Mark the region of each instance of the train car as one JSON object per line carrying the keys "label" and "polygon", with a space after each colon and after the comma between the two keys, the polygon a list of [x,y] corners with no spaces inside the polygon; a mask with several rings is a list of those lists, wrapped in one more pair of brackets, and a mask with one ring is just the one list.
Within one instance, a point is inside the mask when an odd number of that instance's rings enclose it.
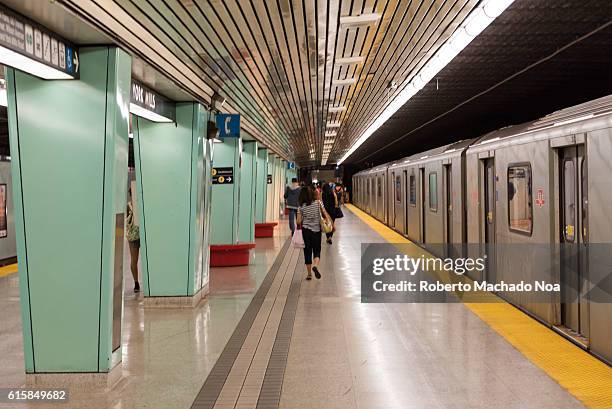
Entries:
{"label": "train car", "polygon": [[[405,159],[356,174],[354,180],[359,207],[372,215],[378,214],[372,204],[372,190],[364,190],[364,181],[374,179],[371,175],[386,172],[388,194],[383,205],[387,212],[386,225],[441,256],[440,247],[455,255],[466,250],[488,255],[486,271],[471,278],[490,282],[549,281],[553,279],[562,286],[561,296],[556,299],[535,302],[522,293],[499,293],[500,296],[607,362],[612,360],[612,302],[592,302],[587,295],[595,282],[604,278],[610,271],[595,271],[593,267],[602,253],[588,244],[612,245],[612,191],[610,181],[612,168],[612,95],[556,112],[538,120],[497,130],[474,140],[460,142],[413,155]],[[569,245],[578,249],[571,266],[560,262]],[[520,257],[512,256],[511,246],[522,249]],[[537,257],[537,252],[549,248],[547,257]]]}

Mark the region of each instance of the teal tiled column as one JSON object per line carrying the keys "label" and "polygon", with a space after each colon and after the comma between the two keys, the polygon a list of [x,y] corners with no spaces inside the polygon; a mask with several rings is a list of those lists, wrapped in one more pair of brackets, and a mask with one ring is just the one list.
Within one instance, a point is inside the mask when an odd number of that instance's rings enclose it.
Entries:
{"label": "teal tiled column", "polygon": [[131,57],[116,47],[93,47],[80,49],[81,80],[46,81],[12,69],[6,69],[9,127],[15,207],[15,219],[18,253],[25,363],[26,373],[107,373],[121,361],[121,345],[123,230],[126,201],[128,146],[128,104],[130,96]]}
{"label": "teal tiled column", "polygon": [[211,232],[211,244],[233,245],[239,242],[239,210],[241,174],[240,169],[242,142],[240,138],[225,138],[222,143],[215,143],[213,159],[213,168],[233,168],[233,179],[232,183],[214,184],[212,188],[213,192],[212,197]]}
{"label": "teal tiled column", "polygon": [[255,202],[255,223],[266,223],[267,194],[268,154],[267,148],[258,148],[257,157],[256,193]]}
{"label": "teal tiled column", "polygon": [[258,150],[256,141],[243,141],[242,164],[240,171],[240,192],[239,215],[239,220],[238,224],[239,230],[239,242],[245,242],[249,243],[255,241],[255,214],[257,179],[257,160]]}
{"label": "teal tiled column", "polygon": [[136,175],[140,221],[141,261],[143,288],[148,304],[181,304],[194,305],[207,293],[208,275],[207,251],[207,203],[210,199],[209,174],[205,173],[210,160],[210,147],[206,137],[206,129],[209,113],[199,103],[177,103],[176,110],[176,123],[157,123],[133,116],[133,125]]}

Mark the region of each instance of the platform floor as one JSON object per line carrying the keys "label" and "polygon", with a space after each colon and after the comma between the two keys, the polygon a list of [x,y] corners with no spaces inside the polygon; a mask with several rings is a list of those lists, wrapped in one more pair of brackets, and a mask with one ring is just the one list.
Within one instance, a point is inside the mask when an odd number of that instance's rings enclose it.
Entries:
{"label": "platform floor", "polygon": [[[258,239],[254,262],[250,267],[212,270],[211,275],[211,296],[193,310],[144,309],[141,297],[131,293],[131,277],[126,270],[126,298],[123,340],[123,380],[111,390],[71,390],[70,403],[61,407],[96,408],[284,408],[289,409],[312,408],[577,408],[583,405],[462,304],[360,304],[360,246],[362,242],[383,242],[383,238],[347,209],[344,219],[338,220],[333,246],[323,243],[321,280],[306,281],[302,255],[288,245],[286,223],[282,223],[280,234],[272,239]],[[20,386],[24,384],[23,359],[16,274],[0,279],[0,387]]]}

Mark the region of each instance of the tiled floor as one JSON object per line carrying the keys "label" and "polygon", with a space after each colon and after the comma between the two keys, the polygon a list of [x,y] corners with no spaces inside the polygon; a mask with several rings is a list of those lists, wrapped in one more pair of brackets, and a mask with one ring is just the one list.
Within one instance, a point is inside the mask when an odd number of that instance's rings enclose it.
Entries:
{"label": "tiled floor", "polygon": [[[461,304],[361,304],[360,299],[360,243],[381,242],[382,238],[349,211],[345,211],[345,218],[338,221],[333,245],[323,244],[321,280],[299,281],[299,295],[290,291],[293,276],[302,279],[306,276],[297,251],[289,249],[265,297],[225,382],[216,407],[254,408],[260,398],[259,389],[264,381],[279,382],[266,375],[278,358],[272,353],[277,337],[287,333],[283,328],[283,314],[294,295],[297,301],[288,355],[282,363],[282,389],[279,406],[286,409],[319,408],[574,408],[582,405]],[[258,243],[255,264],[247,268],[212,271],[210,299],[193,310],[142,309],[142,299],[127,291],[124,330],[123,381],[110,391],[74,392],[70,406],[104,408],[186,408],[190,406],[272,263],[283,242],[278,239]],[[0,326],[0,386],[17,386],[23,383],[21,340],[16,276],[0,281]]]}

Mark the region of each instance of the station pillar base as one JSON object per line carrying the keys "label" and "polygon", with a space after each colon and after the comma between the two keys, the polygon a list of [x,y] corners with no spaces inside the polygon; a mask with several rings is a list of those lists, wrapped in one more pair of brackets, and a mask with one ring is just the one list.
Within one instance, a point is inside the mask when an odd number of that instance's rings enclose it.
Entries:
{"label": "station pillar base", "polygon": [[117,384],[122,378],[122,365],[120,361],[108,372],[74,373],[26,373],[25,380],[26,387],[31,388],[44,388],[71,389],[77,387],[83,389],[98,389],[111,388]]}
{"label": "station pillar base", "polygon": [[274,227],[279,223],[277,222],[271,222],[269,223],[256,223],[255,226],[255,237],[258,238],[269,237],[273,237],[274,231]]}
{"label": "station pillar base", "polygon": [[208,283],[202,289],[192,296],[150,296],[144,298],[144,304],[145,308],[195,308],[204,299],[205,299],[209,292],[209,287]]}
{"label": "station pillar base", "polygon": [[238,243],[240,244],[214,245],[210,245],[210,267],[218,267],[241,266],[248,265],[250,261],[250,250],[255,248],[255,243]]}

